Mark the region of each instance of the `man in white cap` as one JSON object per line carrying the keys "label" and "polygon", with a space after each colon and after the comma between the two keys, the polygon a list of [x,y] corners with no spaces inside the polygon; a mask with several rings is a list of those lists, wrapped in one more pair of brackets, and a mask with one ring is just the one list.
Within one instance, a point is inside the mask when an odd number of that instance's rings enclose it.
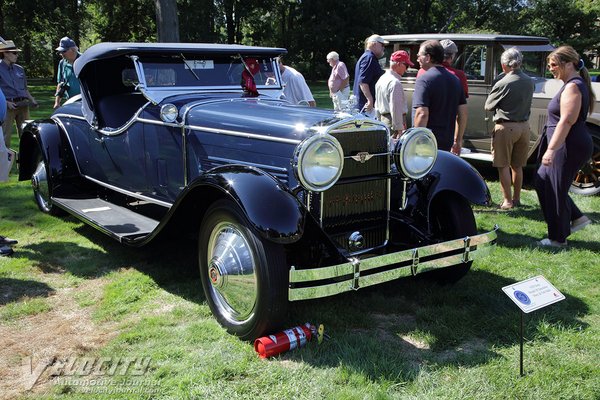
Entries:
{"label": "man in white cap", "polygon": [[393,53],[390,58],[390,69],[385,72],[376,83],[376,97],[375,106],[379,119],[383,122],[390,128],[393,139],[398,139],[407,127],[406,116],[408,110],[401,81],[401,77],[406,71],[410,67],[414,66],[408,53],[402,49]]}
{"label": "man in white cap", "polygon": [[29,119],[29,105],[37,107],[38,103],[30,93],[27,87],[27,78],[24,69],[16,63],[19,53],[21,50],[17,48],[12,40],[7,40],[0,44],[0,52],[2,58],[0,62],[0,88],[6,98],[7,110],[2,127],[4,135],[4,141],[7,148],[11,148],[11,139],[14,125],[16,121],[17,131],[20,138],[22,131],[21,127],[25,120]]}
{"label": "man in white cap", "polygon": [[376,83],[383,73],[383,71],[379,63],[378,59],[384,56],[384,47],[388,42],[384,40],[381,36],[374,34],[365,40],[365,51],[356,63],[355,72],[355,78],[353,90],[355,96],[358,100],[358,108],[370,116],[375,117],[375,103]]}
{"label": "man in white cap", "polygon": [[57,71],[57,87],[55,97],[54,108],[58,108],[63,98],[67,98],[80,94],[80,84],[74,73],[73,66],[74,61],[81,55],[75,42],[70,38],[65,36],[60,41],[60,43],[56,50],[60,55],[62,59],[59,63]]}

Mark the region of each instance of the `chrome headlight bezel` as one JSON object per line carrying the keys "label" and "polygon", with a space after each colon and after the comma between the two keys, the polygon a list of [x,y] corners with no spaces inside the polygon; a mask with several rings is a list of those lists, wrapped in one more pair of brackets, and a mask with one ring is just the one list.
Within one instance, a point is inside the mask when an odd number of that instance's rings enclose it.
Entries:
{"label": "chrome headlight bezel", "polygon": [[[317,134],[306,139],[297,146],[294,156],[294,172],[297,178],[303,187],[313,192],[321,192],[327,190],[335,184],[341,175],[344,163],[344,156],[342,147],[336,138],[328,134]],[[326,146],[331,153],[326,158],[333,162],[329,165],[313,165],[311,157],[319,156],[318,151],[323,150],[322,146]],[[329,171],[311,171],[310,168],[314,169],[317,167],[334,168]],[[317,181],[313,175],[325,172],[326,176]]]}
{"label": "chrome headlight bezel", "polygon": [[175,122],[178,116],[178,110],[177,108],[174,104],[168,103],[161,106],[160,111],[160,116],[161,120],[168,123],[172,123]]}
{"label": "chrome headlight bezel", "polygon": [[437,142],[433,132],[429,129],[422,127],[408,129],[403,134],[395,145],[393,157],[398,171],[406,177],[413,179],[419,179],[427,175],[433,167],[437,158]]}

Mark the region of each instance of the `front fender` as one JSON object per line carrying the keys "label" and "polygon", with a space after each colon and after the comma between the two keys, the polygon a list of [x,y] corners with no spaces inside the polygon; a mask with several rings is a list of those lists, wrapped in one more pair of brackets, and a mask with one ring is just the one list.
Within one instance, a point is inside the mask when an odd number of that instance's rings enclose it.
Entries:
{"label": "front fender", "polygon": [[196,179],[190,186],[207,185],[216,188],[236,202],[247,216],[248,220],[254,227],[259,234],[268,240],[278,243],[286,244],[296,242],[303,235],[305,220],[305,209],[296,197],[280,182],[272,176],[256,168],[238,165],[231,165],[214,169]]}
{"label": "front fender", "polygon": [[445,151],[438,151],[438,156],[434,166],[428,177],[431,181],[428,197],[429,203],[439,193],[443,191],[449,191],[458,193],[467,199],[472,203],[488,206],[492,204],[490,191],[482,177],[476,169],[463,159]]}

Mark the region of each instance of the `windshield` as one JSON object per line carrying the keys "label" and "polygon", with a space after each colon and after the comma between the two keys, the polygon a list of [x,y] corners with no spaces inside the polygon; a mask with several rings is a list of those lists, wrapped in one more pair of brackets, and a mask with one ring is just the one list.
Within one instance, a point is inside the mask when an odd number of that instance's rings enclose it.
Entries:
{"label": "windshield", "polygon": [[[150,89],[183,87],[228,88],[241,89],[242,72],[247,68],[255,72],[253,76],[257,87],[280,87],[278,76],[274,71],[277,66],[274,57],[265,57],[243,56],[243,61],[241,56],[209,56],[187,55],[182,54],[176,56],[154,57],[140,57],[139,61],[142,67],[146,87]],[[132,69],[123,71],[123,83],[128,86],[136,86],[140,85],[138,74]]]}

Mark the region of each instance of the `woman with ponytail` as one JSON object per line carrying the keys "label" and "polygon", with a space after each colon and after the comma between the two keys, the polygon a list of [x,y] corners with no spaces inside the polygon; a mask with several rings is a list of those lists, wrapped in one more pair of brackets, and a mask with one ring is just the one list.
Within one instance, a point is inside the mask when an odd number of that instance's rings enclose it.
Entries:
{"label": "woman with ponytail", "polygon": [[547,59],[549,70],[555,78],[563,81],[564,85],[548,105],[548,118],[540,149],[540,166],[537,172],[535,187],[544,217],[548,227],[548,237],[537,243],[542,246],[563,247],[567,244],[566,237],[590,224],[591,220],[583,214],[568,195],[569,188],[577,172],[592,155],[593,143],[585,122],[588,114],[592,112],[595,100],[588,71],[578,53],[571,46],[561,46],[552,52]]}

